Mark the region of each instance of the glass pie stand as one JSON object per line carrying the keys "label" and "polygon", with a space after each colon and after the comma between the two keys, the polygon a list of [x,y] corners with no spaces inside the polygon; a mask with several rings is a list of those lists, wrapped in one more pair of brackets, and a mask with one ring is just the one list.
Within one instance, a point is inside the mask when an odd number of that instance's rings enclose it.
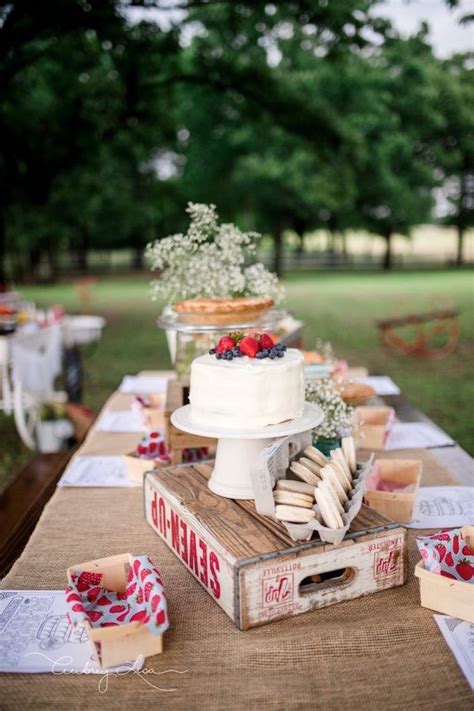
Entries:
{"label": "glass pie stand", "polygon": [[192,360],[200,355],[207,353],[209,349],[216,345],[219,336],[236,330],[247,331],[251,330],[268,331],[275,330],[278,324],[288,313],[283,310],[272,309],[266,312],[258,319],[251,321],[243,321],[224,324],[220,323],[192,324],[181,319],[179,315],[167,306],[157,320],[157,325],[166,332],[171,357],[179,380],[185,380],[189,373]]}
{"label": "glass pie stand", "polygon": [[311,430],[321,424],[324,418],[324,414],[321,408],[313,403],[306,402],[302,415],[298,418],[281,423],[252,430],[240,431],[230,430],[225,428],[204,426],[193,421],[191,413],[191,405],[186,405],[174,411],[170,420],[176,428],[189,433],[218,439],[214,468],[208,483],[210,490],[223,497],[237,499],[254,499],[251,473],[261,451],[278,438]]}

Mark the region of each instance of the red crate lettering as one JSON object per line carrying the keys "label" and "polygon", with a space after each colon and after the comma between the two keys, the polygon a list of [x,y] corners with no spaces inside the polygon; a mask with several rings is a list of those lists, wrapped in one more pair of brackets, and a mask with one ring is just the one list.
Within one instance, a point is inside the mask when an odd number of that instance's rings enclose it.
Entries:
{"label": "red crate lettering", "polygon": [[167,507],[167,502],[154,491],[151,501],[151,521],[156,530],[171,547],[183,562],[206,588],[210,590],[213,596],[218,600],[221,595],[221,586],[219,574],[221,568],[219,559],[216,553],[208,548],[207,544],[199,537],[175,511]]}

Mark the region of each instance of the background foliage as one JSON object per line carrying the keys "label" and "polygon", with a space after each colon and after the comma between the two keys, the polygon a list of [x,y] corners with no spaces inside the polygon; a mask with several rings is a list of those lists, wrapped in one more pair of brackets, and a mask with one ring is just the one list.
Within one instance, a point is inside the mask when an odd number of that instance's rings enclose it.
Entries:
{"label": "background foliage", "polygon": [[217,202],[221,216],[272,235],[275,267],[280,270],[284,230],[293,229],[297,235],[322,227],[343,238],[347,228],[361,228],[386,238],[385,267],[390,267],[392,233],[409,234],[411,227],[431,219],[434,187],[448,187],[452,208],[448,221],[458,229],[460,263],[464,231],[472,224],[474,169],[474,87],[468,55],[442,60],[435,58],[424,27],[414,38],[402,39],[388,21],[372,14],[377,0],[290,0],[285,2],[189,0],[12,0],[0,0],[0,277],[3,281],[7,252],[11,277],[33,276],[44,259],[54,275],[58,253],[67,250],[74,265],[86,271],[89,249],[133,247],[136,267],[141,265],[143,247],[150,239],[181,229],[187,200]]}

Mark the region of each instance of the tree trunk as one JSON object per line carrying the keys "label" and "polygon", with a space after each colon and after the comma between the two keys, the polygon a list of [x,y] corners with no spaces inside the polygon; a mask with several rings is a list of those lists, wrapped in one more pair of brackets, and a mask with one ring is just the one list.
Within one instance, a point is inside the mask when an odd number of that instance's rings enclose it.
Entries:
{"label": "tree trunk", "polygon": [[55,281],[57,274],[57,263],[55,246],[50,242],[46,250],[47,254],[48,261],[50,273],[50,280]]}
{"label": "tree trunk", "polygon": [[386,248],[383,261],[383,270],[391,270],[393,261],[392,248],[392,232],[391,228],[387,228],[383,235],[386,242]]}
{"label": "tree trunk", "polygon": [[277,225],[274,231],[274,247],[273,266],[273,270],[279,278],[281,277],[283,272],[283,228],[281,225]]}
{"label": "tree trunk", "polygon": [[460,222],[457,226],[457,249],[456,264],[458,267],[464,264],[463,248],[464,238],[464,225]]}
{"label": "tree trunk", "polygon": [[347,257],[347,243],[346,234],[343,230],[340,234],[342,253],[344,257],[345,261]]}
{"label": "tree trunk", "polygon": [[138,270],[143,270],[144,264],[144,248],[140,245],[135,245],[134,249],[132,261],[132,268]]}
{"label": "tree trunk", "polygon": [[89,241],[88,236],[86,232],[82,232],[77,252],[77,261],[79,269],[81,273],[87,273],[88,269],[88,257]]}
{"label": "tree trunk", "polygon": [[298,234],[298,244],[296,248],[296,252],[299,257],[302,257],[304,253],[305,249],[304,240],[304,233],[300,233],[302,234]]}
{"label": "tree trunk", "polygon": [[37,270],[39,266],[41,261],[42,251],[38,246],[34,246],[29,249],[28,254],[28,260],[29,274],[31,278],[35,279],[37,274]]}

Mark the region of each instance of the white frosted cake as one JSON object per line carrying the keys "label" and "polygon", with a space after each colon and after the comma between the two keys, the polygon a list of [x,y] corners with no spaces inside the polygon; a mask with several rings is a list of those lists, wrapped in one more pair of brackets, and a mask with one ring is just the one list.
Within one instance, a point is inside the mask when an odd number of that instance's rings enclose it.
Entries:
{"label": "white frosted cake", "polygon": [[206,354],[195,359],[191,366],[190,389],[191,417],[195,422],[206,426],[236,430],[249,430],[283,422],[301,416],[305,404],[304,385],[303,354],[295,349],[287,349],[282,357],[262,359],[244,356],[232,360],[218,359],[213,354]]}

